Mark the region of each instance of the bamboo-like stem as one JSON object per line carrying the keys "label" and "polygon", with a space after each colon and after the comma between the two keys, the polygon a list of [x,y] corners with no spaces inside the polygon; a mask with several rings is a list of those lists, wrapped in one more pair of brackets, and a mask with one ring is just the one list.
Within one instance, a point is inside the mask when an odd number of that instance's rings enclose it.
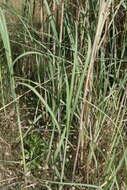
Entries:
{"label": "bamboo-like stem", "polygon": [[84,88],[84,92],[82,105],[80,119],[80,135],[81,149],[81,161],[83,161],[84,147],[84,126],[88,127],[89,125],[90,117],[88,101],[91,101],[92,96],[91,96],[93,81],[93,70],[95,61],[98,51],[99,43],[101,39],[102,32],[107,18],[108,18],[109,14],[109,3],[104,0],[100,2],[99,14],[97,28],[95,38],[93,45],[91,57],[90,64],[88,70],[87,76]]}

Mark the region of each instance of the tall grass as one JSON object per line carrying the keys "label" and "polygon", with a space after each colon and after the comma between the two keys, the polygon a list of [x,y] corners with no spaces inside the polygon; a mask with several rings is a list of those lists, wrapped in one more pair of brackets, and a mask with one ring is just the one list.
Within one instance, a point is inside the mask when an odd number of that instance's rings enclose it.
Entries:
{"label": "tall grass", "polygon": [[[26,175],[26,171],[25,154],[24,149],[23,138],[21,126],[20,116],[19,111],[19,107],[18,103],[16,99],[16,94],[15,90],[16,86],[14,76],[13,63],[11,50],[9,36],[8,32],[5,18],[4,13],[2,9],[0,9],[0,33],[2,38],[3,44],[5,51],[6,58],[8,67],[9,79],[10,79],[9,82],[11,93],[12,97],[16,104],[15,105],[17,115],[17,119],[19,130],[20,137],[21,143],[22,156],[24,169],[24,175]],[[3,87],[2,89],[2,98],[3,96]],[[1,79],[2,81],[2,76]],[[5,106],[4,104],[3,106]],[[4,101],[4,98],[3,99]]]}
{"label": "tall grass", "polygon": [[[127,185],[126,182],[126,171],[127,167],[126,152],[126,83],[127,79],[126,70],[126,23],[118,21],[123,10],[123,18],[126,22],[126,12],[127,6],[124,1],[117,2],[111,1],[88,1],[84,2],[64,1],[54,1],[50,2],[45,0],[39,6],[37,2],[32,1],[25,4],[25,8],[19,16],[14,10],[10,13],[15,13],[19,21],[16,32],[12,34],[4,16],[4,11],[1,9],[0,31],[3,43],[4,51],[6,55],[2,61],[6,63],[8,67],[10,90],[12,96],[15,103],[20,137],[16,141],[21,143],[22,159],[24,167],[25,187],[28,188],[31,184],[36,189],[105,189],[125,189]],[[6,92],[3,86],[6,79],[5,75],[0,69],[1,91],[1,96],[2,106],[0,110],[6,110],[10,97],[5,101]],[[35,23],[36,19],[35,15],[41,16],[39,17],[40,24]],[[37,6],[39,7],[38,15],[35,11]],[[25,127],[21,124],[25,121]]]}

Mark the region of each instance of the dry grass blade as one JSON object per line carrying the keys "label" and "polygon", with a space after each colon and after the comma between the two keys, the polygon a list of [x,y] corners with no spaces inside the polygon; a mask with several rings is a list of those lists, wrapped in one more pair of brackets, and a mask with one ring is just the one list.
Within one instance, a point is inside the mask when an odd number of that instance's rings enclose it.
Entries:
{"label": "dry grass blade", "polygon": [[93,72],[94,64],[97,54],[102,34],[105,23],[109,15],[109,3],[104,0],[100,2],[99,14],[97,27],[96,34],[92,50],[91,58],[90,63],[88,70],[86,81],[84,88],[84,93],[82,106],[80,120],[80,132],[79,139],[81,146],[81,161],[83,161],[83,157],[84,141],[84,125],[89,126],[89,119],[90,121],[89,115],[89,111],[88,104],[85,100],[90,101],[91,97],[92,86],[93,82]]}
{"label": "dry grass blade", "polygon": [[59,40],[60,38],[60,44],[62,41],[62,36],[63,28],[63,24],[64,10],[64,0],[62,0],[61,5],[61,11],[60,24],[60,35]]}

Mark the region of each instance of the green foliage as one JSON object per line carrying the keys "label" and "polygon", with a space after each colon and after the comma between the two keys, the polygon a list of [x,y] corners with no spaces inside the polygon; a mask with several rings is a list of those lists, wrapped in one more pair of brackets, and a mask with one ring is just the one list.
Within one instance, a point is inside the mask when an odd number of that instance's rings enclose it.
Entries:
{"label": "green foliage", "polygon": [[[127,116],[126,108],[127,104],[126,99],[127,68],[126,65],[127,60],[126,55],[127,43],[126,18],[127,20],[126,7],[126,2],[111,2],[106,19],[104,17],[106,13],[105,8],[105,1],[85,0],[87,1],[51,1],[45,0],[43,1],[23,1],[28,3],[24,5],[21,15],[13,11],[9,12],[9,9],[0,9],[0,32],[2,40],[0,44],[2,51],[0,51],[0,75],[1,99],[2,105],[0,111],[4,110],[6,118],[4,121],[10,121],[10,130],[15,131],[13,125],[18,123],[19,130],[19,134],[10,144],[21,142],[22,155],[20,156],[23,161],[24,168],[20,165],[22,173],[25,179],[25,186],[31,185],[35,182],[35,189],[57,189],[61,190],[68,189],[72,187],[79,189],[84,188],[91,189],[91,188],[107,190],[126,188],[127,170],[126,114]],[[14,16],[18,21],[15,31],[11,31],[5,17],[5,10]],[[14,102],[16,103],[14,115],[17,119],[9,118],[6,107]],[[35,15],[39,17],[39,22],[35,23]],[[3,66],[8,69],[8,72],[3,72]],[[121,16],[122,9],[122,20],[120,20]],[[6,81],[8,79],[8,87]]]}
{"label": "green foliage", "polygon": [[26,136],[26,138],[24,140],[25,151],[26,163],[27,167],[32,170],[37,168],[41,168],[43,164],[43,160],[45,159],[45,155],[47,152],[48,148],[48,144],[45,142],[44,141],[41,135],[39,134],[33,133]]}

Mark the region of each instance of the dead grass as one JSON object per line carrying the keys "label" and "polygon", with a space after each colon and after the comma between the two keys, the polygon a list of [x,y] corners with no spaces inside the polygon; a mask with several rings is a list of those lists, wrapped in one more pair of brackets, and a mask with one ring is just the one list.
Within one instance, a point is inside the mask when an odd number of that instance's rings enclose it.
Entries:
{"label": "dead grass", "polygon": [[[6,111],[6,115],[5,112],[1,112],[0,115],[0,153],[1,151],[0,158],[0,188],[2,189],[12,189],[14,188],[14,184],[16,184],[17,180],[18,179],[18,183],[20,181],[18,178],[19,174],[22,175],[22,167],[20,161],[21,157],[20,156],[20,146],[17,142],[16,144],[16,140],[18,137],[18,131],[16,117],[15,112],[12,106],[10,107]],[[13,184],[12,187],[13,188],[11,188],[11,184]],[[8,188],[6,187],[9,186]]]}

